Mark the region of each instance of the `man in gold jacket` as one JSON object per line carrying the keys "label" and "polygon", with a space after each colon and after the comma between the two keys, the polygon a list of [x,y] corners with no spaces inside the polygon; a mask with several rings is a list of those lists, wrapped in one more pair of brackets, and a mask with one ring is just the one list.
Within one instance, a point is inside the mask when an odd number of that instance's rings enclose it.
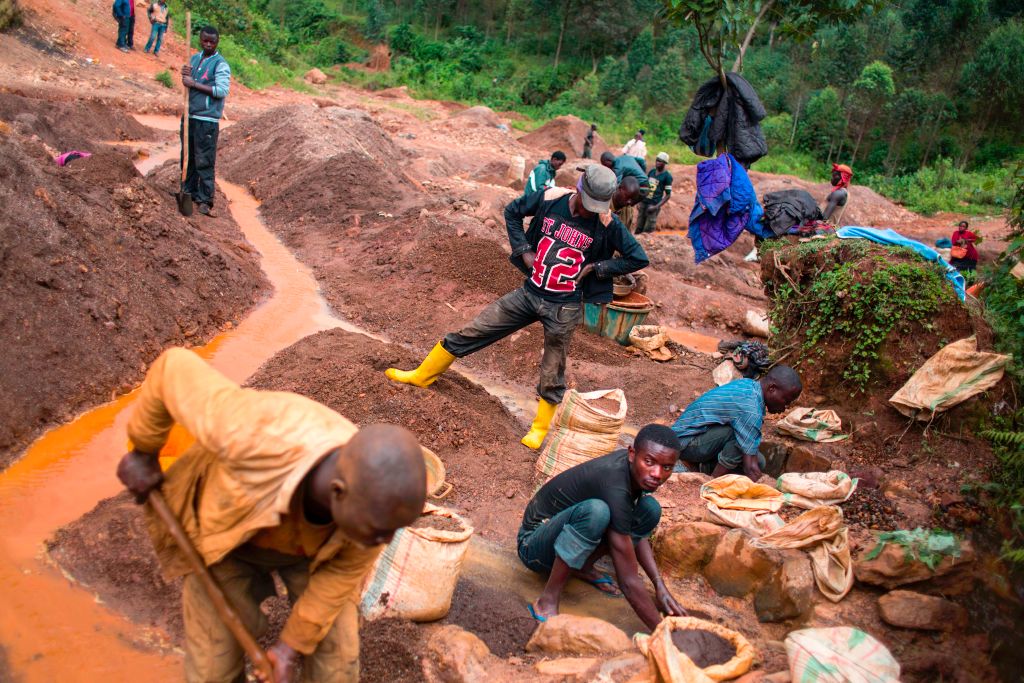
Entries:
{"label": "man in gold jacket", "polygon": [[[279,639],[269,652],[278,682],[289,682],[301,654],[304,681],[358,682],[358,604],[363,577],[396,530],[413,522],[424,508],[426,474],[420,447],[411,433],[395,425],[372,425],[361,429],[334,411],[299,394],[243,389],[216,371],[191,351],[177,348],[164,352],[150,368],[127,430],[134,449],[119,462],[118,476],[140,502],[158,486],[201,555],[250,630],[259,634],[267,625],[258,605],[275,591],[270,571],[277,571],[287,587],[293,608]],[[151,513],[148,525],[158,557],[168,578],[185,575],[183,590],[186,680],[190,683],[235,683],[244,680],[242,650],[216,613],[199,580],[161,522]],[[175,423],[188,432],[196,441],[163,477],[157,457]]]}

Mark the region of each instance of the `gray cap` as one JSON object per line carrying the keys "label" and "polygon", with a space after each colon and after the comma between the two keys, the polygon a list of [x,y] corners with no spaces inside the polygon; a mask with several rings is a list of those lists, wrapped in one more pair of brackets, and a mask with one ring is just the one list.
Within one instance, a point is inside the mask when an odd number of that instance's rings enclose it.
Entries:
{"label": "gray cap", "polygon": [[581,197],[584,208],[595,213],[603,213],[608,211],[611,199],[617,188],[616,174],[611,169],[599,164],[592,164],[587,166],[580,183]]}

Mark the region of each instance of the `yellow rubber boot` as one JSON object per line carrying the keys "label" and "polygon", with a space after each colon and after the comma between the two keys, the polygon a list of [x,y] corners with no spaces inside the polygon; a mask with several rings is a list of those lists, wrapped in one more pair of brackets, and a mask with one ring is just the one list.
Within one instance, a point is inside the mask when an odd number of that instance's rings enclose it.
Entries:
{"label": "yellow rubber boot", "polygon": [[410,371],[405,371],[394,368],[389,368],[384,372],[388,378],[395,381],[425,388],[431,384],[450,367],[456,358],[444,348],[439,341],[433,348],[417,369]]}
{"label": "yellow rubber boot", "polygon": [[549,429],[550,423],[555,411],[557,404],[550,403],[543,399],[539,399],[537,413],[530,430],[521,440],[521,443],[529,448],[536,450],[540,447]]}

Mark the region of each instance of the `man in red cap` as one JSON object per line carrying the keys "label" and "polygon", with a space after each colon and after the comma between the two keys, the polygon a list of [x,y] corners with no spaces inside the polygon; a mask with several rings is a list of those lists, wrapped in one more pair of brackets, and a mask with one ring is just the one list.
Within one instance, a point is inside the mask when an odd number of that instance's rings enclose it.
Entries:
{"label": "man in red cap", "polygon": [[833,189],[826,199],[826,205],[822,212],[825,220],[835,224],[839,223],[845,210],[849,195],[848,186],[852,178],[853,172],[850,166],[839,164],[833,164],[831,182]]}

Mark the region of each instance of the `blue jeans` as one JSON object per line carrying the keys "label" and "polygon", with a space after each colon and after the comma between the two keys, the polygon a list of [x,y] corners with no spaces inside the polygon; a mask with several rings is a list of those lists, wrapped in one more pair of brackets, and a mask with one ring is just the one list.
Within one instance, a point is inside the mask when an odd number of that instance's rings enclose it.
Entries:
{"label": "blue jeans", "polygon": [[167,27],[167,23],[152,23],[151,32],[144,51],[148,53],[152,47],[154,54],[158,54],[162,44],[162,40]]}
{"label": "blue jeans", "polygon": [[[606,503],[599,499],[588,499],[564,510],[532,530],[520,529],[517,541],[519,557],[526,567],[538,573],[548,573],[553,566],[556,558],[561,558],[571,569],[580,570],[604,539],[610,522],[610,511]],[[650,536],[660,521],[661,507],[653,496],[645,495],[637,503],[630,533],[635,542]]]}
{"label": "blue jeans", "polygon": [[122,17],[117,17],[118,26],[118,30],[116,47],[120,48],[128,46],[128,35],[130,19],[127,15]]}
{"label": "blue jeans", "polygon": [[[738,445],[733,428],[728,425],[717,425],[711,427],[702,434],[692,437],[681,452],[679,461],[673,470],[679,472],[694,471],[711,474],[717,464],[720,464],[732,473],[742,473],[743,452]],[[763,468],[767,465],[764,456],[758,452],[759,467]]]}

